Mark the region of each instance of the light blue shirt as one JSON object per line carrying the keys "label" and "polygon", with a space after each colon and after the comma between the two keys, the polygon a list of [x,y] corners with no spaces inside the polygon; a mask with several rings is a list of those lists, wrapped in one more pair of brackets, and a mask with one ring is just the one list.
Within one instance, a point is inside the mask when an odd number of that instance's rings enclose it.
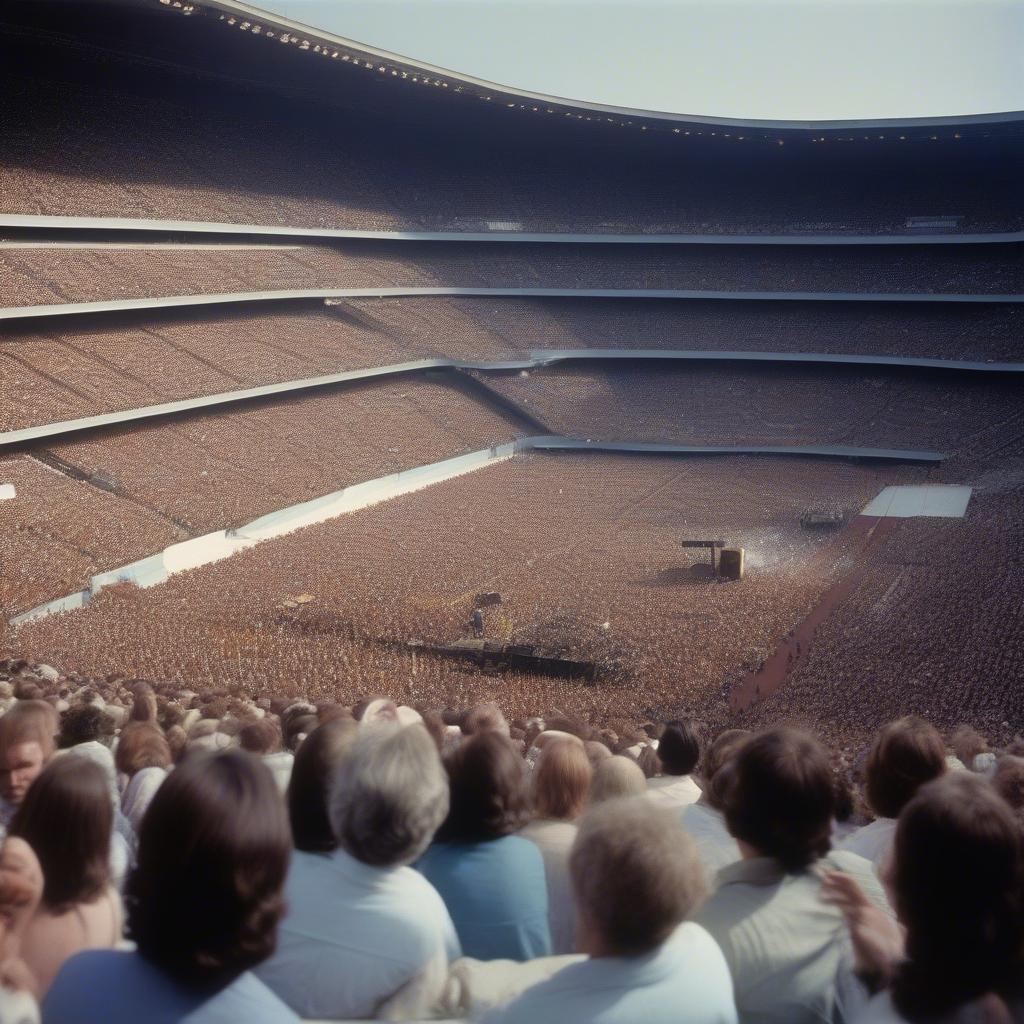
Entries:
{"label": "light blue shirt", "polygon": [[656,951],[636,957],[600,957],[566,967],[548,980],[530,988],[510,1004],[486,1015],[482,1024],[666,1024],[737,1024],[737,1014],[733,999],[731,979],[722,953],[708,933],[693,923],[684,923]]}
{"label": "light blue shirt", "polygon": [[552,945],[549,926],[547,887],[543,857],[535,844],[519,836],[513,835],[493,840],[473,843],[434,843],[417,864],[418,868],[440,893],[455,925],[464,955],[482,960],[505,959],[521,961],[552,954]]}
{"label": "light blue shirt", "polygon": [[422,875],[409,867],[383,868],[363,864],[341,849],[327,855],[295,851],[284,891],[289,911],[279,927],[276,953],[256,969],[257,976],[297,1013],[306,1018],[344,1019],[374,1017],[377,1005],[412,980],[439,955],[450,962],[462,955],[455,929],[441,896]]}
{"label": "light blue shirt", "polygon": [[42,1024],[212,1024],[298,1024],[298,1017],[253,975],[247,971],[226,988],[212,996],[191,991],[133,951],[91,950],[74,955],[65,963],[43,1001]]}

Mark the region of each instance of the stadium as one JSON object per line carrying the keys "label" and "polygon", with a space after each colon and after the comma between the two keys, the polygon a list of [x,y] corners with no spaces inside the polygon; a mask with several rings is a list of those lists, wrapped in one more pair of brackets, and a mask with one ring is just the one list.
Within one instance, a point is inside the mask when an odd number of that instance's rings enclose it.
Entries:
{"label": "stadium", "polygon": [[1024,402],[1024,112],[829,122],[742,120],[611,107],[503,87],[354,42],[233,0],[39,3],[9,0],[0,14],[5,131],[0,160],[0,632],[2,696],[71,708],[96,696],[117,714],[158,698],[163,727],[209,725],[186,740],[236,739],[248,713],[280,717],[278,741],[289,739],[287,710],[359,709],[378,698],[452,730],[472,708],[498,706],[525,747],[544,727],[639,755],[664,722],[696,721],[704,734],[792,727],[813,731],[849,766],[887,723],[915,714],[945,734],[969,726],[995,749],[1010,749],[1024,731]]}

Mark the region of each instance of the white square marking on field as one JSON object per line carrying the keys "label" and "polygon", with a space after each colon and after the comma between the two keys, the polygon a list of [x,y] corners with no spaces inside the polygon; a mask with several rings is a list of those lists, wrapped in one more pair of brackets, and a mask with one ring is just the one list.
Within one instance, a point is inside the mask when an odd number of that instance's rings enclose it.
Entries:
{"label": "white square marking on field", "polygon": [[14,484],[0,484],[0,500],[8,500],[16,497],[16,490]]}
{"label": "white square marking on field", "polygon": [[883,489],[868,505],[861,514],[868,516],[908,518],[919,517],[960,518],[964,516],[973,488],[966,486],[932,485],[928,486],[890,486]]}

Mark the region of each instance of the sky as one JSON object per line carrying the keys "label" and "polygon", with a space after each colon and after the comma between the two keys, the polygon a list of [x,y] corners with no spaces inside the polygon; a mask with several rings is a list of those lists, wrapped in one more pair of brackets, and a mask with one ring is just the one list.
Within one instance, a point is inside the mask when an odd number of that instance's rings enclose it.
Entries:
{"label": "sky", "polygon": [[261,8],[349,39],[506,86],[606,105],[738,119],[823,120],[937,117],[1024,110],[1024,0],[631,0],[248,0]]}

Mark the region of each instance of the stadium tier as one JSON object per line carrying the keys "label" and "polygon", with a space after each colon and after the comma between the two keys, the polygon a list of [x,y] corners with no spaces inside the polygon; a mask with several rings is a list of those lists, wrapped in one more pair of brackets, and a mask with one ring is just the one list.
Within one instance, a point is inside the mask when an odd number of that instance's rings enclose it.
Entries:
{"label": "stadium tier", "polygon": [[[2,90],[8,128],[0,188],[4,212],[147,217],[322,227],[795,233],[902,233],[909,230],[1008,231],[1023,228],[1018,189],[1024,154],[1019,128],[1013,121],[910,128],[737,131],[697,125],[659,130],[627,129],[600,119],[521,109],[518,103],[481,102],[453,88],[436,87],[354,64],[238,30],[200,6],[192,18],[160,4],[34,4],[8,3],[1,28],[13,43]],[[76,92],[73,110],[65,101],[69,86]]]}

